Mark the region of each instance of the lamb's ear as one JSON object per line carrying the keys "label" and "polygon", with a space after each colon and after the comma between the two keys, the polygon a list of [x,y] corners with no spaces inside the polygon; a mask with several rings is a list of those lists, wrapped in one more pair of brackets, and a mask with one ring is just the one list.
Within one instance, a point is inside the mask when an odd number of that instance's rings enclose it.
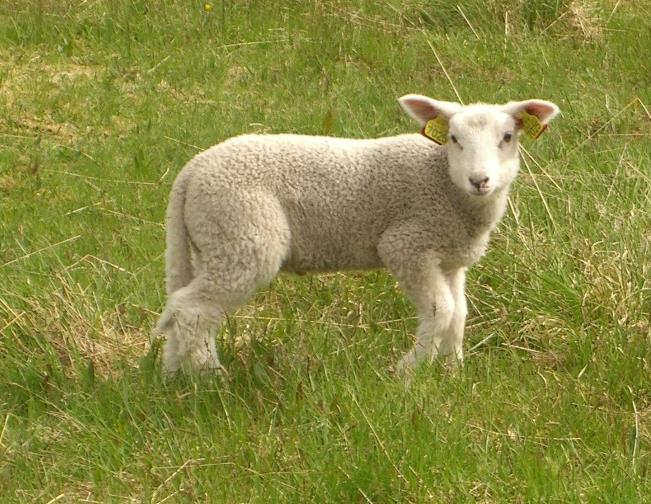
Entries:
{"label": "lamb's ear", "polygon": [[421,133],[428,138],[437,143],[442,144],[447,142],[448,122],[450,117],[460,111],[463,107],[459,103],[434,100],[428,97],[420,95],[410,94],[399,98],[399,102],[405,112],[417,121],[422,127]]}
{"label": "lamb's ear", "polygon": [[437,117],[443,116],[443,118],[448,119],[453,115],[461,110],[462,106],[456,102],[438,101],[425,96],[413,94],[409,94],[399,98],[399,102],[405,112],[420,123],[421,126],[425,125],[428,121]]}
{"label": "lamb's ear", "polygon": [[532,138],[538,138],[544,131],[549,123],[560,111],[559,107],[553,103],[548,101],[532,99],[518,102],[510,102],[503,106],[503,110],[507,113],[513,116],[516,122],[516,127],[523,130]]}

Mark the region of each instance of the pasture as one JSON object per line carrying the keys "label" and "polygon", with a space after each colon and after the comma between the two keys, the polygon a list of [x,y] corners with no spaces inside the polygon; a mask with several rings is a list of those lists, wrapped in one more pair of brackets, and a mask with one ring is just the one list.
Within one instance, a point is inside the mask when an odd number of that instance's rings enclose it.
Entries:
{"label": "pasture", "polygon": [[[6,0],[0,3],[0,492],[2,502],[313,502],[317,503],[454,502],[646,502],[651,494],[651,11],[645,2],[602,0],[488,0],[284,1]],[[492,238],[487,255],[469,271],[465,368],[455,375],[436,365],[421,367],[408,387],[392,373],[394,364],[411,345],[416,312],[384,271],[281,277],[225,322],[217,343],[228,378],[192,377],[165,380],[160,376],[159,344],[149,345],[150,332],[163,305],[164,211],[174,176],[195,153],[233,135],[248,132],[373,137],[416,131],[417,125],[400,111],[396,97],[419,92],[441,100],[503,102],[538,97],[556,102],[563,112],[537,142],[523,139],[522,170],[512,192],[507,214]]]}

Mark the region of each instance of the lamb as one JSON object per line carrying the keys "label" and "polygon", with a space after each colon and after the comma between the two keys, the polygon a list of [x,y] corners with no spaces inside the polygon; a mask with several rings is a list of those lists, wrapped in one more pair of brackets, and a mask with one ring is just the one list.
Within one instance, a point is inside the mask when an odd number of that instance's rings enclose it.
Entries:
{"label": "lamb", "polygon": [[225,315],[242,306],[257,289],[271,282],[280,271],[301,273],[387,267],[417,309],[419,321],[414,347],[397,363],[403,373],[438,355],[460,365],[463,359],[462,342],[467,311],[464,289],[467,268],[484,255],[490,234],[505,212],[509,188],[519,170],[518,139],[523,130],[537,137],[560,110],[553,102],[529,100],[498,105],[478,104],[464,106],[419,95],[406,95],[399,99],[402,108],[423,126],[422,134],[406,134],[376,139],[355,139],[294,135],[245,135],[231,138],[195,156],[182,170],[173,184],[167,214],[166,286],[168,302],[156,327],[167,336],[163,351],[163,369],[170,374],[180,370],[221,370],[214,335]]}

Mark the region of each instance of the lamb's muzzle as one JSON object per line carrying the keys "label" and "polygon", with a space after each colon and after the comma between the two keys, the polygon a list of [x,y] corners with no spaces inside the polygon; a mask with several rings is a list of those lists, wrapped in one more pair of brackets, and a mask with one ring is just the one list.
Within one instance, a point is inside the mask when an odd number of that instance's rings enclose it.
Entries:
{"label": "lamb's muzzle", "polygon": [[469,178],[470,183],[476,190],[476,194],[486,194],[489,189],[489,177],[482,175],[471,175]]}

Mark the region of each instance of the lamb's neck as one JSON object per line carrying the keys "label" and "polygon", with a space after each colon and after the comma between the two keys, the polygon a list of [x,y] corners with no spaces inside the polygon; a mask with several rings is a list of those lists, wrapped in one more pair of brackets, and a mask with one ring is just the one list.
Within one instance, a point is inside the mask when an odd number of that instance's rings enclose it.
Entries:
{"label": "lamb's neck", "polygon": [[487,196],[473,196],[466,194],[463,195],[463,206],[466,214],[469,231],[473,234],[482,234],[491,232],[497,225],[503,216],[506,210],[509,188],[505,187],[494,192]]}

